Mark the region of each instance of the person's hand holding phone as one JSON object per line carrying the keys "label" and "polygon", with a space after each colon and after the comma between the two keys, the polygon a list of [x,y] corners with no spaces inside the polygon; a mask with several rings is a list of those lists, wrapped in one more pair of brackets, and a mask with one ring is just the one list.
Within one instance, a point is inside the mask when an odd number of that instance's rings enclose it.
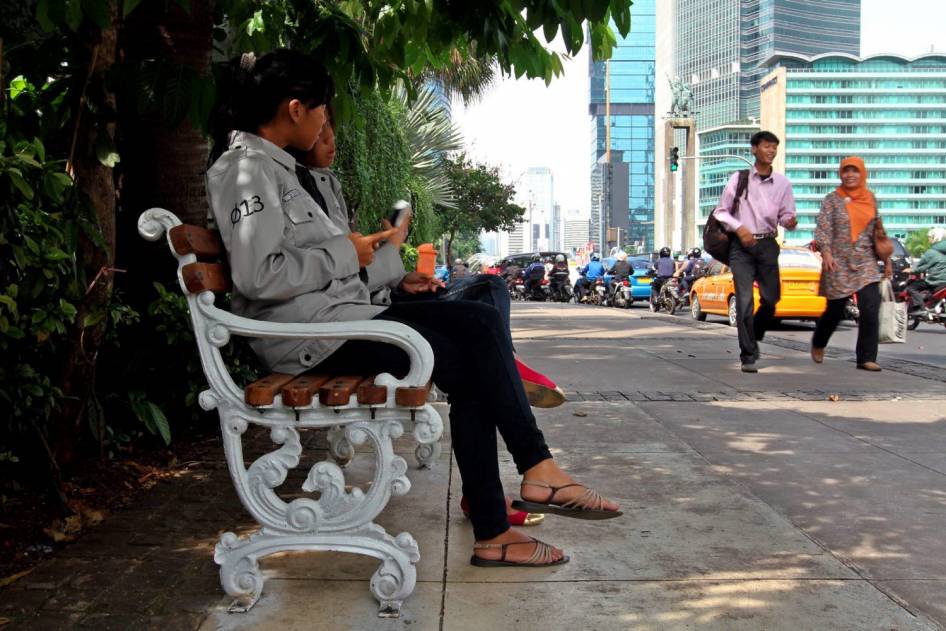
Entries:
{"label": "person's hand holding phone", "polygon": [[363,235],[360,233],[351,233],[347,236],[354,246],[357,255],[360,267],[367,267],[374,260],[374,253],[383,242],[391,239],[397,231],[394,227],[390,229],[367,235]]}
{"label": "person's hand holding phone", "polygon": [[[412,216],[412,209],[408,206],[390,219],[382,219],[381,223],[384,230],[395,229],[393,236],[386,241],[392,244],[397,250],[406,242],[409,232]],[[394,226],[391,219],[398,221],[398,225]]]}

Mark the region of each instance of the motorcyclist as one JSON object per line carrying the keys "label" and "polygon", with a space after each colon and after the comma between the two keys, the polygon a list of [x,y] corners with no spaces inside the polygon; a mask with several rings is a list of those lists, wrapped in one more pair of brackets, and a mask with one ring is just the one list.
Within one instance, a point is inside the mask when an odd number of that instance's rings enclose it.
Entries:
{"label": "motorcyclist", "polygon": [[550,292],[554,297],[561,293],[562,286],[568,283],[569,277],[568,265],[565,256],[559,253],[555,258],[548,276],[550,285]]}
{"label": "motorcyclist", "polygon": [[918,263],[911,269],[903,270],[908,272],[925,273],[925,278],[911,281],[905,289],[910,297],[910,312],[922,310],[927,297],[946,285],[946,240],[940,240],[932,245],[921,257]]}
{"label": "motorcyclist", "polygon": [[688,252],[686,264],[682,267],[678,273],[680,277],[680,295],[688,295],[693,282],[702,275],[704,271],[705,263],[702,258],[702,249],[695,247]]}
{"label": "motorcyclist", "polygon": [[545,278],[546,270],[545,266],[542,262],[540,256],[537,254],[532,257],[530,265],[524,270],[523,274],[526,293],[531,296],[536,288],[537,290]]}
{"label": "motorcyclist", "polygon": [[468,276],[469,272],[465,262],[460,257],[454,260],[454,264],[451,270],[450,275],[451,280]]}
{"label": "motorcyclist", "polygon": [[576,282],[574,288],[575,294],[579,302],[583,301],[587,295],[588,287],[595,281],[605,275],[605,271],[604,267],[600,261],[600,257],[596,254],[592,254],[589,263],[578,271],[582,275]]}
{"label": "motorcyclist", "polygon": [[510,262],[501,273],[507,284],[507,287],[511,293],[516,280],[520,278],[522,273],[522,268],[514,262]]}
{"label": "motorcyclist", "polygon": [[659,257],[655,264],[652,266],[655,276],[651,286],[651,303],[656,305],[656,300],[661,288],[669,279],[673,277],[677,270],[676,264],[671,255],[671,251],[669,247],[662,247],[659,252]]}

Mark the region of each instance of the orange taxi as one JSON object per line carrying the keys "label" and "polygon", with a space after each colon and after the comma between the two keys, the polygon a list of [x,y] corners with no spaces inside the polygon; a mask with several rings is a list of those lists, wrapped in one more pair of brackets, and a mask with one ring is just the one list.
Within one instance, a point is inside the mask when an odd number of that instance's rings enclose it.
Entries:
{"label": "orange taxi", "polygon": [[[779,263],[781,286],[781,297],[776,306],[775,319],[818,319],[826,307],[826,298],[819,295],[821,260],[816,254],[806,248],[794,247],[783,247],[779,256]],[[691,316],[697,320],[705,320],[708,314],[727,316],[731,327],[736,325],[734,286],[732,274],[728,267],[713,259],[709,264],[705,274],[693,283],[690,294]],[[755,310],[759,305],[759,295],[757,287],[754,292]]]}

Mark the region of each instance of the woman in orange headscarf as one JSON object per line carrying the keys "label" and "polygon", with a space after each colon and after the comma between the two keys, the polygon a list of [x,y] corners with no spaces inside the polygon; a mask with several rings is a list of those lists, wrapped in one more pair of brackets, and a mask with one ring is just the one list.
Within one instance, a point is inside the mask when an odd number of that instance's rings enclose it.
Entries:
{"label": "woman in orange headscarf", "polygon": [[[857,367],[869,371],[880,371],[881,367],[877,364],[878,332],[878,318],[880,303],[879,283],[881,276],[878,264],[879,257],[874,248],[874,234],[876,229],[882,229],[875,196],[867,187],[867,171],[862,158],[848,157],[842,161],[839,169],[841,185],[822,200],[814,241],[822,255],[821,293],[827,297],[827,307],[817,324],[812,341],[811,355],[816,364],[823,361],[825,347],[843,316],[847,301],[856,293],[859,312],[856,352]],[[889,278],[892,272],[889,257],[884,264],[884,275]]]}

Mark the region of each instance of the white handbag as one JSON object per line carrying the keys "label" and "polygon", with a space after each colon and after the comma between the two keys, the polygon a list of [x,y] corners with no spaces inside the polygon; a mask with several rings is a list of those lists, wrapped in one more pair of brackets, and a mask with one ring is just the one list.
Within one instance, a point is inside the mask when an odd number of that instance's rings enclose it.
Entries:
{"label": "white handbag", "polygon": [[908,319],[907,313],[908,307],[907,302],[896,302],[891,282],[885,279],[880,282],[881,301],[879,313],[879,343],[905,343]]}

